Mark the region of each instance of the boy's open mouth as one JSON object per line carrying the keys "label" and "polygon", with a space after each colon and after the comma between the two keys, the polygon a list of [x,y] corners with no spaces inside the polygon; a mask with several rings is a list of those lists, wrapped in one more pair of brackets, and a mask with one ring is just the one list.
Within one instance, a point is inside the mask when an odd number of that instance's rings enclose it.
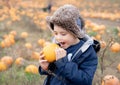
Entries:
{"label": "boy's open mouth", "polygon": [[65,42],[61,42],[59,43],[61,47],[65,45]]}

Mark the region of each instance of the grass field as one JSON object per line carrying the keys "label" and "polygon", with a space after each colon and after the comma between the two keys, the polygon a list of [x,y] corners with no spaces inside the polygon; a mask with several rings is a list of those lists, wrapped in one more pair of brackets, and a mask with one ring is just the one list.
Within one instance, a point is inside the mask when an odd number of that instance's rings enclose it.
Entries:
{"label": "grass field", "polygon": [[[46,24],[45,19],[46,16],[49,16],[60,6],[67,3],[76,5],[80,10],[80,12],[82,16],[86,22],[86,27],[88,34],[100,41],[105,41],[106,45],[107,46],[103,48],[102,47],[100,52],[98,53],[99,63],[93,82],[93,85],[101,85],[101,79],[106,75],[114,75],[120,79],[120,70],[117,69],[118,64],[120,64],[120,49],[118,52],[114,52],[110,50],[111,45],[115,43],[116,42],[120,44],[120,0],[66,0],[62,1],[60,0],[54,1],[50,1],[54,4],[50,13],[46,11],[41,10],[41,8],[46,6],[47,5],[49,0],[45,0],[42,4],[40,0],[35,0],[37,1],[31,0],[18,0],[18,2],[15,0],[9,0],[10,3],[0,1],[0,59],[2,59],[4,56],[8,56],[12,57],[13,60],[11,64],[6,66],[6,70],[2,70],[1,60],[0,61],[0,85],[42,85],[44,80],[45,76],[39,75],[39,73],[29,73],[25,71],[25,68],[29,65],[34,65],[38,68],[39,67],[38,58],[38,54],[42,49],[42,44],[38,41],[42,39],[43,39],[47,42],[52,40],[51,39],[52,35]],[[24,60],[20,62],[22,63],[19,65],[15,63],[15,62],[18,57],[22,57]],[[14,34],[14,40],[10,42],[11,38],[9,38],[9,34]],[[102,30],[96,30],[97,26],[99,29],[101,25],[106,29]],[[3,40],[7,44],[2,44]],[[27,33],[22,36],[23,32]],[[37,52],[36,55],[32,53]],[[87,23],[88,20],[90,24]],[[94,28],[96,29],[91,29]]]}

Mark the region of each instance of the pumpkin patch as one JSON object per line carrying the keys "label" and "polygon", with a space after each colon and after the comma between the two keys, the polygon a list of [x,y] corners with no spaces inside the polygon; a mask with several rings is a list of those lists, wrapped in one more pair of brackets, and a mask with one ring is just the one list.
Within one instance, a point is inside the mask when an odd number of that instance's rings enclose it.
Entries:
{"label": "pumpkin patch", "polygon": [[[92,38],[99,41],[100,43],[101,48],[99,52],[98,53],[98,67],[96,70],[95,77],[93,80],[92,85],[116,85],[119,83],[115,83],[116,79],[114,76],[116,76],[120,81],[120,0],[43,0],[0,0],[0,85],[43,85],[44,76],[42,76],[38,73],[40,52],[44,49],[47,48],[44,52],[45,58],[50,63],[55,61],[55,51],[56,45],[50,46],[49,46],[53,40],[54,33],[50,32],[48,24],[46,21],[46,16],[51,16],[58,8],[59,7],[66,4],[72,4],[76,6],[77,6],[80,11],[80,16],[84,18],[83,19],[85,22],[84,26],[85,30],[85,34],[86,33]],[[53,5],[50,11],[46,10],[41,10],[46,7],[49,3]],[[5,59],[4,56],[9,56],[9,57]],[[111,74],[106,77],[103,77],[107,75],[107,74]],[[73,71],[74,73],[74,68]]]}

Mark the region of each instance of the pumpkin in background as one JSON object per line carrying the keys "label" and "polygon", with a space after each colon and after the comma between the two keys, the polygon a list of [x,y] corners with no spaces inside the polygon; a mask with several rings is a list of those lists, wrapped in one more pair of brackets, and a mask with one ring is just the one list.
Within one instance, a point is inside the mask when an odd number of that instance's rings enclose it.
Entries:
{"label": "pumpkin in background", "polygon": [[23,65],[25,60],[23,59],[25,58],[19,57],[15,60],[15,64],[19,66]]}
{"label": "pumpkin in background", "polygon": [[106,42],[102,40],[100,42],[101,48],[105,48],[106,46]]}
{"label": "pumpkin in background", "polygon": [[120,44],[116,42],[111,46],[110,50],[113,52],[120,52]]}
{"label": "pumpkin in background", "polygon": [[119,80],[116,76],[112,75],[107,75],[103,78],[102,83],[101,85],[120,85],[120,81]]}
{"label": "pumpkin in background", "polygon": [[10,31],[10,35],[11,34],[15,36],[17,35],[17,32],[14,30]]}
{"label": "pumpkin in background", "polygon": [[3,71],[4,71],[8,68],[7,67],[5,63],[0,61],[0,72]]}
{"label": "pumpkin in background", "polygon": [[6,34],[2,36],[3,38],[4,39],[5,39],[9,36]]}
{"label": "pumpkin in background", "polygon": [[20,36],[22,38],[27,38],[28,37],[28,33],[26,32],[22,32]]}
{"label": "pumpkin in background", "polygon": [[12,65],[13,61],[13,58],[9,56],[5,56],[3,57],[2,57],[0,61],[4,62],[8,67]]}
{"label": "pumpkin in background", "polygon": [[119,38],[120,36],[120,31],[118,34]]}
{"label": "pumpkin in background", "polygon": [[5,48],[6,46],[5,42],[3,40],[2,42],[1,40],[0,47]]}
{"label": "pumpkin in background", "polygon": [[39,39],[38,42],[39,45],[43,47],[45,43],[45,39]]}
{"label": "pumpkin in background", "polygon": [[25,47],[28,49],[32,49],[32,44],[30,43],[25,43]]}
{"label": "pumpkin in background", "polygon": [[120,73],[120,62],[117,67],[117,68]]}
{"label": "pumpkin in background", "polygon": [[39,58],[40,54],[37,52],[32,52],[31,57],[32,59],[39,60]]}
{"label": "pumpkin in background", "polygon": [[25,69],[26,74],[27,73],[31,73],[36,74],[38,73],[38,67],[34,65],[30,64],[32,65],[28,65]]}
{"label": "pumpkin in background", "polygon": [[98,33],[95,37],[95,39],[100,40],[101,40],[101,35],[99,34]]}
{"label": "pumpkin in background", "polygon": [[56,60],[56,58],[55,49],[59,47],[57,44],[53,43],[46,45],[43,49],[43,54],[46,56],[43,58],[49,62],[52,62]]}

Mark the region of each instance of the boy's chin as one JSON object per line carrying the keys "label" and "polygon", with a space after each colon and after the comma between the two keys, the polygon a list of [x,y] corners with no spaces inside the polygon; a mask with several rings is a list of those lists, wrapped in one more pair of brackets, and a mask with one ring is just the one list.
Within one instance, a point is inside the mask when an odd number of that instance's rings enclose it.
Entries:
{"label": "boy's chin", "polygon": [[64,49],[67,49],[69,47],[65,45],[61,45],[60,47]]}

